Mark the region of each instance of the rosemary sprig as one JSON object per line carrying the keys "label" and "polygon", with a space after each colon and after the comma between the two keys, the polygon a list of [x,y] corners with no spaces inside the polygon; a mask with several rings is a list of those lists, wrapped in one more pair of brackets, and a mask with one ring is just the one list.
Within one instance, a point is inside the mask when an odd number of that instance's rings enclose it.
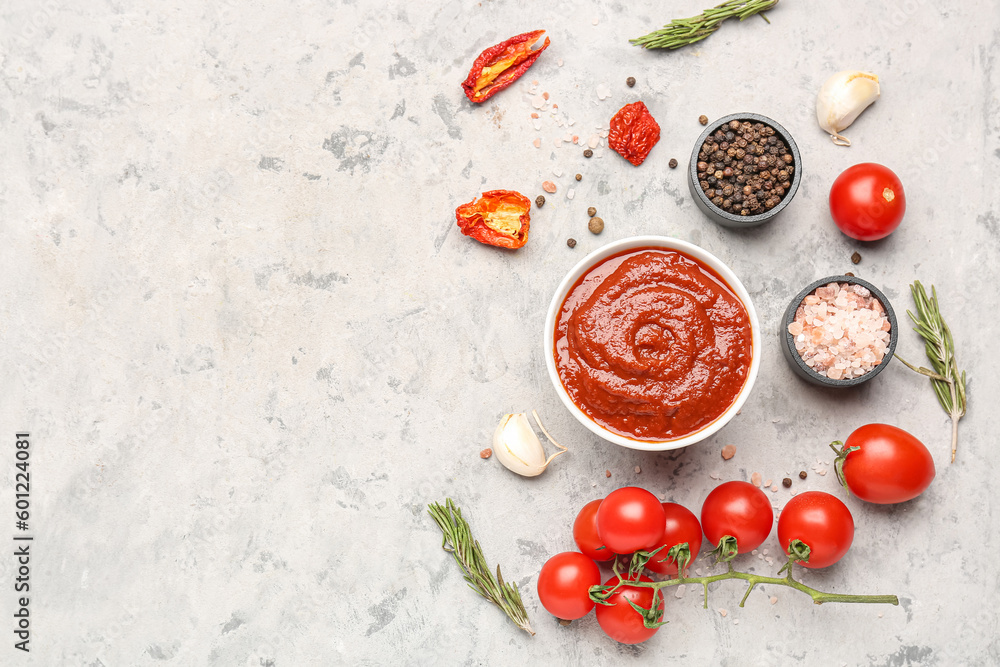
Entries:
{"label": "rosemary sprig", "polygon": [[764,12],[774,7],[780,0],[728,0],[721,4],[706,10],[700,15],[684,19],[675,19],[661,29],[635,39],[631,39],[629,43],[648,49],[677,49],[705,39],[718,29],[722,22],[731,18],[737,18],[741,21],[750,16],[758,14],[770,24]]}
{"label": "rosemary sprig", "polygon": [[449,497],[444,507],[436,502],[429,505],[429,513],[443,531],[442,549],[451,553],[465,574],[464,577],[470,588],[498,607],[519,627],[531,635],[535,634],[531,627],[522,601],[516,583],[508,583],[504,581],[498,564],[495,577],[488,566],[479,543],[473,539],[469,525],[462,516],[460,510]]}
{"label": "rosemary sprig", "polygon": [[964,371],[959,371],[956,360],[952,332],[941,315],[935,288],[932,285],[932,294],[929,299],[920,281],[915,281],[910,287],[917,311],[916,317],[909,309],[907,313],[916,326],[914,330],[924,339],[926,353],[934,370],[923,367],[916,367],[902,359],[898,354],[893,355],[912,370],[930,378],[936,395],[941,405],[952,421],[952,443],[951,461],[954,462],[957,448],[958,420],[965,415],[967,402],[966,389],[966,375]]}

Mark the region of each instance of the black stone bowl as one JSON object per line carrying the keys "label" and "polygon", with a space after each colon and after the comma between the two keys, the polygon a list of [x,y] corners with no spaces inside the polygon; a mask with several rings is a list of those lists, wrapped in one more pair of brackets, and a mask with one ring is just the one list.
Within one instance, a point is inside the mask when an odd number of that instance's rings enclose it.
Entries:
{"label": "black stone bowl", "polygon": [[[854,387],[869,381],[879,374],[891,361],[898,341],[898,330],[896,317],[889,301],[881,291],[866,281],[853,276],[840,275],[817,280],[806,287],[791,301],[782,319],[779,334],[783,354],[797,375],[814,384],[826,387],[843,388]],[[815,371],[804,362],[796,350],[794,338],[788,331],[788,325],[794,321],[796,311],[804,298],[818,288],[834,282],[841,283],[858,284],[868,289],[883,307],[890,324],[890,338],[887,351],[881,363],[870,371],[860,376],[842,380],[832,379]]]}
{"label": "black stone bowl", "polygon": [[[771,220],[788,206],[798,189],[802,176],[802,168],[801,155],[794,140],[788,131],[774,120],[762,115],[750,113],[739,113],[728,115],[709,124],[696,142],[690,157],[688,167],[688,183],[691,194],[696,204],[704,214],[718,224],[733,228],[745,228],[758,226]],[[777,136],[784,141],[793,156],[795,169],[790,187],[776,207],[759,214],[743,216],[730,213],[712,203],[701,189],[697,175],[697,166],[699,150],[708,137],[726,123],[733,120],[762,123],[774,129]]]}

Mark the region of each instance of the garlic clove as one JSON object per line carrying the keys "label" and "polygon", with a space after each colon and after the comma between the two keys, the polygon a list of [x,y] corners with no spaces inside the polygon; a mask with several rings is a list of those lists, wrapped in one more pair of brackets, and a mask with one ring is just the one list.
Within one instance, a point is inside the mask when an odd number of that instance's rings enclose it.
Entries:
{"label": "garlic clove", "polygon": [[871,73],[853,70],[845,70],[837,73],[829,77],[822,86],[817,97],[816,107],[817,119],[821,127],[829,133],[834,143],[838,145],[851,146],[850,140],[839,134],[856,120],[859,115],[880,96],[879,77]]}
{"label": "garlic clove", "polygon": [[543,446],[525,413],[506,414],[501,418],[493,437],[493,451],[498,460],[508,469],[522,476],[533,477],[542,473],[554,458],[568,450],[551,438],[540,421],[536,412],[532,410],[532,415],[541,430],[552,443],[561,450],[546,459]]}

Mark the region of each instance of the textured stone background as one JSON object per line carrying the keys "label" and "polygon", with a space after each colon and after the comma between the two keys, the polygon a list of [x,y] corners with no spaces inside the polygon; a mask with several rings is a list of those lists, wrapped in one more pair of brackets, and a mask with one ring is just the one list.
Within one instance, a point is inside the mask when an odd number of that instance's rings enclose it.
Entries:
{"label": "textured stone background", "polygon": [[[1,663],[42,665],[623,664],[986,665],[999,663],[996,486],[996,319],[1000,209],[996,177],[1000,162],[1000,12],[992,1],[783,2],[769,17],[728,25],[702,45],[673,53],[643,52],[625,40],[709,3],[518,2],[218,2],[126,3],[7,0],[0,9],[0,341],[3,364],[0,507],[12,509],[13,432],[27,428],[34,434],[32,655],[13,651],[11,583],[0,584]],[[742,587],[730,581],[713,587],[707,612],[695,590],[669,602],[666,628],[642,647],[621,647],[603,636],[592,617],[563,629],[540,607],[533,588],[545,558],[573,546],[569,526],[579,506],[620,486],[636,483],[697,510],[715,479],[779,478],[831,457],[825,444],[872,420],[899,424],[927,443],[939,468],[935,482],[920,499],[891,508],[848,501],[857,522],[856,546],[842,563],[804,579],[832,591],[897,593],[900,607],[814,606],[793,590],[760,590],[739,610]],[[611,240],[654,232],[697,242],[729,264],[749,288],[765,329],[763,363],[753,394],[738,418],[702,445],[658,456],[619,449],[594,438],[563,409],[546,375],[541,340],[546,306],[563,274],[588,252]],[[948,423],[926,381],[897,364],[859,391],[836,393],[804,386],[781,359],[774,330],[789,298],[809,281],[852,269],[884,289],[902,316],[913,278],[937,285],[970,378],[971,411],[962,424],[959,460],[948,465]],[[802,150],[805,171],[799,194],[777,222],[747,234],[720,229],[697,212],[670,157],[685,163],[705,113],[712,118],[738,111],[763,112],[788,127]],[[579,148],[552,145],[563,129],[531,127],[529,98],[519,86],[473,108],[458,87],[480,50],[518,32],[547,27],[553,44],[529,73],[587,137],[626,102],[643,99],[663,127],[663,138],[639,169],[610,154],[585,162]],[[833,227],[825,207],[829,184],[849,164],[871,160],[888,164],[903,177],[909,204],[903,227],[882,243],[854,244]],[[537,636],[530,639],[466,588],[424,506],[448,495],[462,505],[490,560],[520,584]],[[534,197],[551,177],[561,188],[533,218],[530,243],[515,254],[488,248],[458,234],[452,210],[486,189],[511,188]],[[572,450],[539,479],[520,479],[479,456],[502,413],[533,408]],[[882,76],[883,96],[848,132],[855,147],[836,148],[814,122],[814,95],[830,72],[866,68]],[[585,231],[587,205],[597,206],[608,225],[599,238]],[[834,477],[814,474],[796,487],[836,491]],[[905,330],[898,351],[922,361],[917,335]],[[0,583],[13,581],[13,558],[0,558]],[[737,563],[763,573],[777,569],[746,556]],[[577,170],[585,176],[571,201],[564,194]],[[718,457],[727,442],[740,448],[731,462]]]}

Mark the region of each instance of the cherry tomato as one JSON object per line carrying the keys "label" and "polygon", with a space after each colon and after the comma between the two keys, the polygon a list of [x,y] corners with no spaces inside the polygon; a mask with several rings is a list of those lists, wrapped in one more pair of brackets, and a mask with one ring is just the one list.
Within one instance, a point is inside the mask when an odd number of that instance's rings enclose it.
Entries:
{"label": "cherry tomato", "polygon": [[599,536],[597,526],[597,511],[603,500],[599,499],[588,502],[581,510],[574,521],[573,530],[573,536],[580,551],[585,555],[599,562],[610,560],[614,557],[614,552],[605,546]]}
{"label": "cherry tomato", "polygon": [[549,612],[558,618],[568,620],[578,619],[588,614],[595,604],[589,597],[589,587],[601,584],[601,574],[597,565],[593,560],[578,552],[564,552],[552,556],[543,566],[538,577],[537,590],[540,601]]}
{"label": "cherry tomato", "polygon": [[848,168],[835,180],[830,190],[829,205],[832,218],[840,230],[849,237],[862,241],[872,241],[886,237],[896,229],[902,221],[906,207],[906,199],[902,184],[896,174],[886,167],[876,163],[861,163]]}
{"label": "cherry tomato", "polygon": [[900,503],[915,498],[928,488],[935,475],[935,467],[930,452],[919,440],[907,432],[895,426],[883,424],[868,424],[857,429],[847,438],[843,452],[855,446],[860,449],[841,455],[843,463],[837,474],[849,492],[866,501],[878,504]]}
{"label": "cherry tomato", "polygon": [[811,491],[794,496],[785,506],[780,515],[777,528],[779,542],[787,554],[789,543],[796,538],[810,547],[809,561],[800,561],[801,565],[808,568],[822,568],[836,563],[847,553],[852,543],[854,534],[854,523],[852,515],[846,505],[830,493]]}
{"label": "cherry tomato", "polygon": [[773,511],[769,501],[765,494],[751,483],[740,481],[731,481],[719,485],[708,495],[702,507],[701,520],[705,535],[711,545],[717,546],[724,536],[729,535],[737,539],[738,554],[749,552],[761,545],[770,533],[773,517]]}
{"label": "cherry tomato", "polygon": [[[628,599],[644,609],[651,609],[653,600],[654,589],[645,587],[632,587],[624,586],[614,593],[607,601],[614,606],[597,605],[596,615],[598,623],[604,632],[613,639],[623,644],[636,644],[646,641],[654,635],[659,628],[645,628],[642,616],[629,604]],[[618,576],[613,576],[604,585],[616,585],[619,581]],[[664,606],[662,593],[658,598],[658,608],[662,610]],[[651,582],[650,578],[641,575],[638,581]]]}
{"label": "cherry tomato", "polygon": [[638,487],[625,487],[611,492],[602,502],[597,511],[597,526],[600,539],[613,553],[628,554],[658,542],[662,537],[665,524],[665,513],[659,500],[650,492]]}
{"label": "cherry tomato", "polygon": [[688,508],[676,503],[662,503],[666,517],[664,536],[661,541],[654,546],[645,550],[652,551],[658,547],[664,547],[649,560],[646,567],[657,574],[676,575],[678,571],[677,562],[667,559],[667,555],[670,548],[678,544],[687,543],[691,554],[688,563],[692,563],[699,553],[702,542],[702,528],[696,516]]}

